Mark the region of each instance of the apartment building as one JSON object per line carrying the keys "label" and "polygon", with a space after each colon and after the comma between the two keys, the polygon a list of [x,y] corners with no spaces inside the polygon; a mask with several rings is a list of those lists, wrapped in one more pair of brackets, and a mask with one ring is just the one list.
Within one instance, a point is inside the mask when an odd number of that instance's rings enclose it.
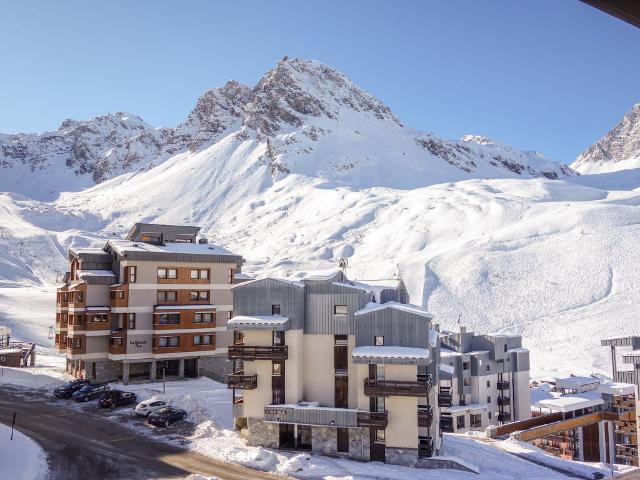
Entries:
{"label": "apartment building", "polygon": [[362,282],[350,281],[340,271],[308,276],[300,281],[272,278],[249,281],[232,287],[235,316],[226,326],[234,332],[234,344],[228,348],[228,356],[234,363],[234,373],[229,376],[228,385],[233,391],[236,427],[245,429],[249,444],[267,447],[302,450],[357,459],[411,465],[427,465],[442,448],[436,390],[432,386],[438,384],[439,344],[431,323],[432,317],[422,308],[408,304],[408,295],[401,281]]}
{"label": "apartment building", "polygon": [[637,465],[637,438],[636,434],[634,385],[612,381],[598,377],[571,376],[552,380],[534,389],[534,418],[545,416],[554,422],[546,426],[538,427],[541,434],[532,443],[551,454],[571,460]]}
{"label": "apartment building", "polygon": [[231,286],[246,279],[241,273],[242,257],[198,237],[199,227],[136,223],[124,239],[108,240],[102,248],[70,248],[69,253],[69,271],[65,274],[63,286],[57,289],[55,345],[58,351],[66,353],[68,371],[76,376],[101,381],[120,379],[126,383],[133,377],[153,380],[162,375],[183,377],[204,374],[221,377],[228,372],[227,349],[233,335],[225,329],[233,313]]}
{"label": "apartment building", "polygon": [[531,415],[529,377],[529,350],[522,348],[522,340],[520,336],[501,335],[477,335],[462,326],[458,332],[445,331],[440,334],[440,359],[439,394],[441,398],[440,423],[442,432],[462,432],[475,429],[482,430],[491,425],[497,425],[513,421],[528,419]]}
{"label": "apartment building", "polygon": [[616,399],[614,405],[621,415],[620,421],[616,422],[615,428],[616,442],[616,455],[618,463],[622,463],[639,466],[638,437],[640,425],[637,399],[640,386],[640,336],[626,336],[601,340],[601,345],[611,347],[612,374],[614,382],[631,385],[634,387],[632,392]]}

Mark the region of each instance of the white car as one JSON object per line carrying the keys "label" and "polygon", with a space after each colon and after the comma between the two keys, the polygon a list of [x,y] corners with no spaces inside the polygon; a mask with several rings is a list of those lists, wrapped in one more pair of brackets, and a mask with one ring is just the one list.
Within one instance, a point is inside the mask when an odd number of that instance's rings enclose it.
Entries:
{"label": "white car", "polygon": [[135,414],[144,417],[148,417],[152,413],[161,408],[169,406],[168,402],[153,398],[141,402],[136,406],[135,410]]}

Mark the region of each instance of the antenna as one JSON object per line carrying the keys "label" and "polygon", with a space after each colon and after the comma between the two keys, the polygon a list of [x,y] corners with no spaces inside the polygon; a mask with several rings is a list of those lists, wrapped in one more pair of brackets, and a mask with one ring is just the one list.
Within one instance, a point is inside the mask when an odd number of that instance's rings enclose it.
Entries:
{"label": "antenna", "polygon": [[338,265],[344,276],[346,277],[346,270],[348,267],[348,260],[345,258],[340,258]]}

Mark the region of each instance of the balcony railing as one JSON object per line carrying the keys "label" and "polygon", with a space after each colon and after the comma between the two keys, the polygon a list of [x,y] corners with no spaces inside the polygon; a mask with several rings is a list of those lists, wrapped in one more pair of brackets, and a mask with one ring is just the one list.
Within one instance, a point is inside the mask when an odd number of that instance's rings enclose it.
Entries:
{"label": "balcony railing", "polygon": [[430,428],[432,424],[433,418],[433,411],[431,406],[427,406],[425,407],[419,407],[418,412],[418,427]]}
{"label": "balcony railing", "polygon": [[228,375],[227,384],[228,388],[233,389],[252,390],[257,388],[257,374],[247,375],[244,374],[244,371],[239,371]]}
{"label": "balcony railing", "polygon": [[419,458],[428,458],[434,456],[434,443],[432,437],[419,436],[418,455]]}
{"label": "balcony railing", "polygon": [[511,417],[510,413],[506,412],[503,412],[498,414],[498,421],[501,422],[509,422],[511,421]]}
{"label": "balcony railing", "polygon": [[453,417],[449,416],[441,416],[440,421],[440,429],[443,433],[444,432],[452,433],[454,430]]}
{"label": "balcony railing", "polygon": [[499,406],[505,406],[510,405],[510,399],[509,397],[501,396],[502,397],[498,397],[497,402]]}
{"label": "balcony railing", "polygon": [[232,345],[228,347],[228,358],[232,360],[286,360],[288,357],[288,349],[287,345],[267,346]]}
{"label": "balcony railing", "polygon": [[437,397],[438,399],[438,407],[448,407],[452,406],[452,395],[450,387],[440,387]]}
{"label": "balcony railing", "polygon": [[427,397],[431,385],[429,381],[422,380],[410,381],[396,381],[390,380],[364,379],[364,395],[369,396],[381,397],[394,396],[417,397]]}
{"label": "balcony railing", "polygon": [[497,389],[501,391],[504,390],[508,390],[510,386],[510,383],[511,382],[502,380],[497,382]]}
{"label": "balcony railing", "polygon": [[388,424],[388,414],[386,410],[382,412],[358,412],[357,417],[357,423],[359,427],[369,427],[381,429],[385,429]]}

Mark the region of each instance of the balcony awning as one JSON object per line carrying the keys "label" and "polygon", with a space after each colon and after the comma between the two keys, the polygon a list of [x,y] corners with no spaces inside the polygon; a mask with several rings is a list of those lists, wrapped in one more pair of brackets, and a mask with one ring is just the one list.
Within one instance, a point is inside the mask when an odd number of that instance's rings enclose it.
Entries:
{"label": "balcony awning", "polygon": [[477,412],[487,410],[490,406],[487,404],[469,404],[467,405],[458,405],[447,407],[441,407],[440,411],[444,413],[448,413],[452,414],[464,412]]}
{"label": "balcony awning", "polygon": [[234,317],[227,322],[227,330],[263,330],[286,331],[289,327],[289,318],[280,315],[262,316],[239,316]]}
{"label": "balcony awning", "polygon": [[84,309],[88,312],[108,312],[111,310],[110,306],[88,306]]}
{"label": "balcony awning", "polygon": [[425,348],[421,348],[397,346],[360,346],[353,349],[352,356],[354,364],[393,364],[416,365],[428,365],[430,362],[430,357],[429,350]]}
{"label": "balcony awning", "polygon": [[172,310],[170,311],[179,310],[208,310],[215,309],[215,306],[210,304],[187,304],[185,305],[157,305],[153,308],[157,311],[161,311],[161,313],[166,313],[165,310]]}

